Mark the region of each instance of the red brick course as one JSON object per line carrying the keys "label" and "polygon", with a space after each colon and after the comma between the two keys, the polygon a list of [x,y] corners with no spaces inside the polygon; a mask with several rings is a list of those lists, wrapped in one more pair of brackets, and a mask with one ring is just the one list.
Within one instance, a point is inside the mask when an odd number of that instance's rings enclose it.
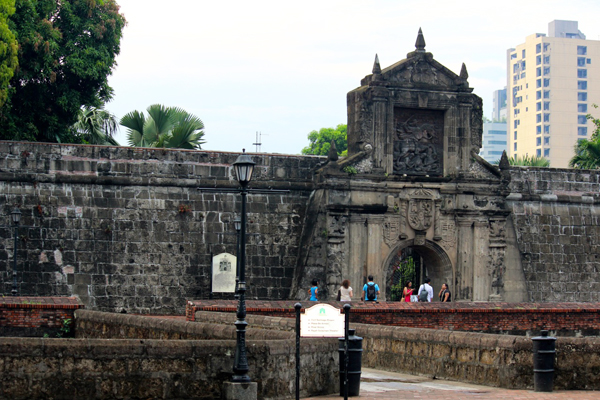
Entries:
{"label": "red brick course", "polygon": [[61,328],[65,319],[73,319],[74,311],[85,306],[75,297],[2,297],[0,300],[0,332],[16,332],[20,329]]}
{"label": "red brick course", "polygon": [[[491,302],[482,303],[468,302],[445,303],[361,302],[351,302],[350,322],[361,323],[449,330],[520,334],[530,331],[545,329],[558,332],[568,332],[579,331],[590,334],[594,334],[600,332],[600,303],[513,303]],[[248,300],[246,304],[248,314],[287,317],[291,318],[295,316],[294,305],[298,301],[280,301]],[[188,302],[186,309],[186,319],[193,322],[195,311],[236,312],[237,300],[198,300]],[[341,308],[344,303],[333,301],[322,302]],[[316,302],[302,301],[303,309],[319,303]]]}

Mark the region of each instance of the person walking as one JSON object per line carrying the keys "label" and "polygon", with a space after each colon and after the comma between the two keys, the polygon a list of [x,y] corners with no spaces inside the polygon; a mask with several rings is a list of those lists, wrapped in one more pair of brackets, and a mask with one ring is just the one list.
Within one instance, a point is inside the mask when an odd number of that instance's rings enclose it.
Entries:
{"label": "person walking", "polygon": [[403,290],[403,301],[408,302],[412,301],[411,300],[411,295],[413,294],[414,290],[412,287],[412,281],[408,281],[406,285]]}
{"label": "person walking", "polygon": [[431,280],[427,277],[426,279],[425,277],[424,283],[419,287],[418,294],[419,302],[431,302],[433,298],[433,289],[431,285],[430,284]]}
{"label": "person walking", "polygon": [[448,283],[444,283],[439,293],[439,298],[441,302],[451,302],[451,293],[448,287]]}
{"label": "person walking", "polygon": [[353,294],[353,290],[348,279],[344,279],[346,280],[343,280],[342,285],[339,290],[340,290],[340,301],[351,301]]}
{"label": "person walking", "polygon": [[312,287],[309,289],[310,299],[308,300],[313,301],[318,301],[318,281],[317,279],[313,279],[312,282]]}
{"label": "person walking", "polygon": [[380,291],[379,286],[373,282],[374,279],[372,275],[368,275],[368,281],[363,287],[363,294],[361,298],[362,301],[377,301]]}

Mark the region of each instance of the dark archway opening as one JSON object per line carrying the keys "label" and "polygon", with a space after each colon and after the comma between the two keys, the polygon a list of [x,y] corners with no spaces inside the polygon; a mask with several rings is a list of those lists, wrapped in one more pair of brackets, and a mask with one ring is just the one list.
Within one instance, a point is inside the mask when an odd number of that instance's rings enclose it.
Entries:
{"label": "dark archway opening", "polygon": [[[390,254],[387,261],[386,286],[386,301],[400,301],[403,289],[407,282],[411,280],[415,296],[419,286],[423,283],[425,278],[429,277],[434,290],[434,294],[437,294],[443,283],[448,283],[452,292],[453,274],[453,270],[452,265],[448,256],[442,248],[433,242],[427,241],[422,245],[414,245],[414,240],[407,240],[399,244]],[[437,300],[436,295],[433,300]]]}

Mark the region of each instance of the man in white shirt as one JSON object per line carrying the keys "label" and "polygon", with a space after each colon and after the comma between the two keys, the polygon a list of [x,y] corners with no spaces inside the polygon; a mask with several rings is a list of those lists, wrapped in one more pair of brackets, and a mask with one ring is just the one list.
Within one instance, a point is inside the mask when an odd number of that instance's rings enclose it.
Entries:
{"label": "man in white shirt", "polygon": [[419,301],[423,301],[420,299],[422,298],[420,295],[422,291],[426,291],[427,293],[427,301],[431,303],[433,296],[433,289],[431,285],[430,284],[431,280],[429,278],[425,278],[424,282],[426,282],[424,284],[420,286],[418,292],[417,292],[419,296]]}

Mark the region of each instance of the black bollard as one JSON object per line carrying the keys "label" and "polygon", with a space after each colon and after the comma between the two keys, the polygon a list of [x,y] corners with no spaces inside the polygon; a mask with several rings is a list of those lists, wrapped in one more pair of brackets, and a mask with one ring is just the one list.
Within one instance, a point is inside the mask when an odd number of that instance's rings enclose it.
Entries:
{"label": "black bollard", "polygon": [[[355,335],[355,329],[349,329],[348,346],[348,360],[347,364],[348,382],[348,396],[359,396],[362,358],[362,338]],[[344,360],[344,338],[339,338],[340,380],[340,396],[344,396],[344,391],[345,387],[344,382],[345,365]]]}
{"label": "black bollard", "polygon": [[541,336],[532,338],[533,342],[534,362],[534,392],[552,392],[553,388],[554,367],[555,353],[556,355],[555,346],[556,338],[548,336],[548,330],[541,330]]}

